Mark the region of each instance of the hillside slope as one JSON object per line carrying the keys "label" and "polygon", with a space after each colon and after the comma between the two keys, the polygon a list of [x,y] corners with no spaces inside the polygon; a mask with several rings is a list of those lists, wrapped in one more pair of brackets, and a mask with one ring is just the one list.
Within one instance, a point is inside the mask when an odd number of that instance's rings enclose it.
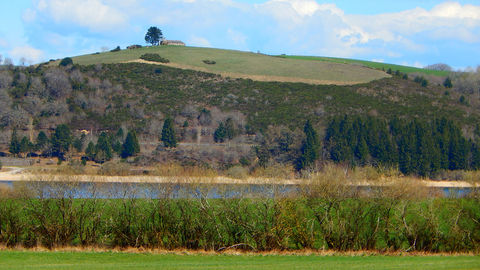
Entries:
{"label": "hillside slope", "polygon": [[[306,61],[299,59],[292,59],[239,51],[192,47],[161,46],[128,49],[119,51],[79,56],[73,58],[74,63],[84,65],[103,63],[120,63],[138,61],[143,54],[150,53],[155,53],[171,61],[166,65],[173,67],[214,73],[227,77],[252,79],[258,81],[303,82],[313,84],[328,84],[345,85],[363,83],[383,78],[390,77],[385,72],[358,65],[321,61]],[[215,61],[215,64],[205,64],[203,60]]]}

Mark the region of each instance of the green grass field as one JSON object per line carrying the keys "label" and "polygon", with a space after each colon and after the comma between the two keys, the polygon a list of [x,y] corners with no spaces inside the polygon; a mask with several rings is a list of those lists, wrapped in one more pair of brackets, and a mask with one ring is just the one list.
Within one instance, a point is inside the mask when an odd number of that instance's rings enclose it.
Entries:
{"label": "green grass field", "polygon": [[280,56],[288,59],[309,60],[317,61],[330,62],[349,64],[355,64],[381,70],[381,69],[388,70],[389,68],[393,71],[398,70],[403,73],[420,73],[430,75],[443,76],[447,76],[449,72],[443,71],[431,70],[413,67],[384,63],[368,61],[351,59],[340,58],[328,57],[306,56],[293,56],[285,55]]}
{"label": "green grass field", "polygon": [[[335,62],[315,61],[305,61],[301,59],[294,59],[264,55],[255,53],[207,48],[167,46],[156,46],[130,50],[123,50],[116,52],[109,52],[79,56],[73,58],[74,63],[85,65],[101,63],[116,63],[130,61],[139,59],[141,55],[148,53],[155,53],[170,60],[170,66],[220,74],[226,76],[252,79],[262,81],[279,81],[302,82],[322,84],[351,84],[367,82],[389,76],[385,72],[362,66]],[[205,64],[202,60],[213,60],[217,64]]]}
{"label": "green grass field", "polygon": [[144,253],[82,252],[49,252],[17,251],[0,251],[0,269],[113,269],[117,270],[122,269],[370,269],[420,269],[424,270],[433,269],[480,269],[480,256],[343,256],[320,256],[312,255],[308,256],[290,255],[283,256],[275,255],[171,255],[164,255]]}

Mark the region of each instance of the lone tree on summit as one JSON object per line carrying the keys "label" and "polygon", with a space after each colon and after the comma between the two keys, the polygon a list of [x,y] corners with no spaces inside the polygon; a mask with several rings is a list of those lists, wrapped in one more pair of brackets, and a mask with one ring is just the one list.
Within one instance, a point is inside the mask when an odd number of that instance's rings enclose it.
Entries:
{"label": "lone tree on summit", "polygon": [[158,45],[161,38],[162,40],[163,36],[162,31],[157,27],[153,26],[149,28],[145,36],[145,41],[153,45]]}

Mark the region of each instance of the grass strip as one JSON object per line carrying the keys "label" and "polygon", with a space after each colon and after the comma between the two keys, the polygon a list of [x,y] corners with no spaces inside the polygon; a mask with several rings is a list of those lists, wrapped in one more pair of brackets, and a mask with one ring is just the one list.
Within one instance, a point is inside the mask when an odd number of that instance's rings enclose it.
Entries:
{"label": "grass strip", "polygon": [[123,269],[248,269],[420,269],[424,270],[431,269],[480,269],[480,256],[350,256],[286,255],[189,255],[167,254],[137,253],[93,252],[47,252],[25,251],[0,251],[0,269]]}

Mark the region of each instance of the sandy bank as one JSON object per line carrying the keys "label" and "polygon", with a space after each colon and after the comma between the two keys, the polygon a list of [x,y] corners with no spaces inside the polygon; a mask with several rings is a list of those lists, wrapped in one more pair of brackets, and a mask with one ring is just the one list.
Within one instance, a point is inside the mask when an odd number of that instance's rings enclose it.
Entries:
{"label": "sandy bank", "polygon": [[[223,176],[209,177],[189,177],[161,176],[111,176],[89,175],[74,175],[70,176],[60,175],[46,175],[40,174],[36,175],[27,173],[21,168],[13,167],[5,167],[0,173],[0,181],[64,181],[87,182],[102,182],[107,183],[111,182],[134,183],[179,183],[202,184],[270,184],[289,185],[304,184],[310,181],[303,179],[278,179],[266,178],[250,177],[243,179],[236,179]],[[421,184],[429,187],[463,188],[480,187],[479,183],[474,184],[464,181],[443,181],[419,180]],[[391,183],[387,181],[380,181],[370,182],[364,181],[362,182],[352,183],[352,185],[363,186],[387,186]]]}

